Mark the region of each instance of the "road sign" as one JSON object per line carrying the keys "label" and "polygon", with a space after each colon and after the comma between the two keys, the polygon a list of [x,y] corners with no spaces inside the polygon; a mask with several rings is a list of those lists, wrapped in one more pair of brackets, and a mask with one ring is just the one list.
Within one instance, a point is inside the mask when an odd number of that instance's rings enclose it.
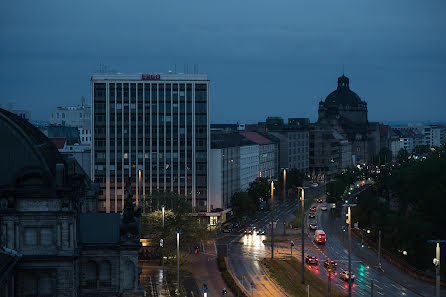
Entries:
{"label": "road sign", "polygon": [[160,239],[160,247],[163,247],[163,239]]}

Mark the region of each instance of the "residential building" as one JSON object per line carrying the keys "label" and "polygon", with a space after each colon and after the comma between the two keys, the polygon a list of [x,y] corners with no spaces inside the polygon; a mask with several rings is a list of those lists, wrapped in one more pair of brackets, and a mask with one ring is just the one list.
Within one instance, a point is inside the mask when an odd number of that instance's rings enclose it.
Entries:
{"label": "residential building", "polygon": [[0,108],[2,108],[10,112],[15,114],[21,118],[25,120],[30,121],[31,119],[31,112],[30,110],[22,109],[18,109],[14,108],[13,104],[9,103],[5,103],[7,104],[0,104]]}
{"label": "residential building", "polygon": [[56,107],[51,113],[50,121],[51,125],[56,126],[76,127],[79,132],[79,140],[81,144],[91,144],[91,107],[85,105],[85,99],[82,97],[81,105],[75,106],[66,106]]}
{"label": "residential building", "polygon": [[259,159],[258,163],[259,169],[259,174],[261,177],[270,178],[277,177],[279,168],[278,167],[278,143],[269,138],[262,134],[257,132],[240,132],[241,135],[255,143],[259,145]]}
{"label": "residential building", "polygon": [[211,134],[210,173],[209,177],[210,185],[209,185],[211,209],[228,209],[231,204],[230,199],[234,193],[246,188],[258,175],[258,158],[259,146],[255,143],[236,132],[231,132],[227,133],[221,132],[214,132]]}
{"label": "residential building", "polygon": [[309,132],[308,128],[301,128],[303,129],[290,130],[274,131],[270,131],[267,135],[276,137],[279,141],[278,145],[279,149],[279,167],[282,168],[296,169],[302,172],[308,172],[309,168]]}
{"label": "residential building", "polygon": [[103,191],[99,198],[99,210],[107,212],[121,212],[124,204],[124,185],[127,179],[131,180],[135,201],[137,205],[153,191],[172,191],[184,196],[196,208],[201,212],[209,212],[211,208],[208,190],[210,138],[209,119],[209,81],[207,74],[128,74],[98,73],[91,77],[93,123],[92,170],[92,179],[98,182]]}

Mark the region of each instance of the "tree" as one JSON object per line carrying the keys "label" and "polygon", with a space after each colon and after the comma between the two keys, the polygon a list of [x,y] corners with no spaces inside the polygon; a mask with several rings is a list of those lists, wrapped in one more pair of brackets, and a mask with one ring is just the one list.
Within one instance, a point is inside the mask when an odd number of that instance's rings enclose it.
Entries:
{"label": "tree", "polygon": [[270,184],[266,178],[259,178],[252,182],[251,182],[247,191],[249,197],[255,201],[256,201],[256,205],[261,201],[268,201],[270,197]]}
{"label": "tree", "polygon": [[373,158],[373,163],[379,165],[386,164],[392,161],[392,152],[389,148],[385,147],[382,147],[379,152],[378,155]]}
{"label": "tree", "polygon": [[239,191],[241,192],[239,192],[234,193],[231,197],[231,204],[234,215],[240,218],[246,215],[251,215],[255,214],[257,207],[256,199],[254,199],[248,195],[248,192]]}
{"label": "tree", "polygon": [[[159,244],[162,238],[164,243],[163,251],[164,256],[171,257],[175,256],[176,250],[176,231],[179,230],[181,234],[181,242],[180,247],[184,250],[188,250],[207,237],[207,224],[201,224],[198,217],[191,215],[192,207],[185,197],[171,192],[154,192],[143,201],[143,213],[141,217],[141,233],[143,237],[152,239],[152,243],[156,253],[160,256],[161,252]],[[164,219],[164,229],[162,225],[162,206],[165,206]]]}
{"label": "tree", "polygon": [[396,160],[397,158],[397,162],[401,164],[407,162],[409,158],[410,155],[409,155],[408,151],[403,148],[398,152]]}

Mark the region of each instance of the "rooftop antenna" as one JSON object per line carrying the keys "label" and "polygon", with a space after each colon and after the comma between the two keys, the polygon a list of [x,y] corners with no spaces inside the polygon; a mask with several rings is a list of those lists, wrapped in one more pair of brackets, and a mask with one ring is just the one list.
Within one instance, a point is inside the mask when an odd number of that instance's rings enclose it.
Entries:
{"label": "rooftop antenna", "polygon": [[342,64],[342,73],[344,76],[344,64]]}

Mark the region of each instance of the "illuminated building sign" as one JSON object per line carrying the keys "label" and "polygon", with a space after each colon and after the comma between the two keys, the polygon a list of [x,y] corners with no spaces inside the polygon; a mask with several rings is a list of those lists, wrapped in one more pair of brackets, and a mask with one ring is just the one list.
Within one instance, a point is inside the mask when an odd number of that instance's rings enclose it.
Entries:
{"label": "illuminated building sign", "polygon": [[142,80],[160,80],[160,75],[158,74],[142,74]]}

